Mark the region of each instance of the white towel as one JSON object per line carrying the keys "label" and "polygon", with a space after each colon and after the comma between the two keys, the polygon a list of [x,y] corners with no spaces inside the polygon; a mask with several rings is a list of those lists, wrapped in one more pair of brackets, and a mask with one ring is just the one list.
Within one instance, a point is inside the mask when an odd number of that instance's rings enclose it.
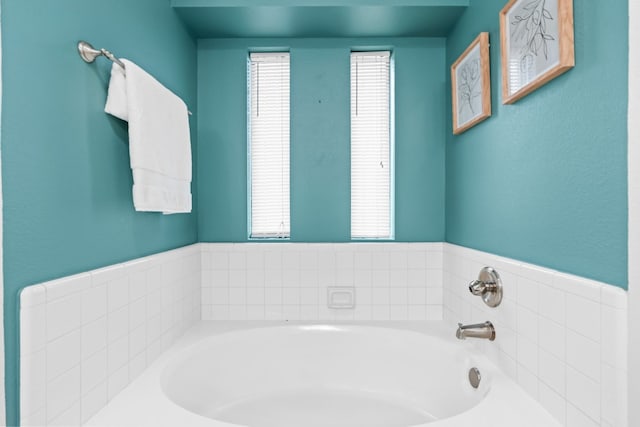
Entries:
{"label": "white towel", "polygon": [[113,63],[105,111],[114,116],[129,122],[129,146],[131,166],[133,173],[133,200],[136,211],[158,211],[168,214],[173,213],[190,212],[192,205],[190,187],[192,172],[190,137],[187,107],[183,101],[142,69],[130,61],[122,59],[127,71]]}

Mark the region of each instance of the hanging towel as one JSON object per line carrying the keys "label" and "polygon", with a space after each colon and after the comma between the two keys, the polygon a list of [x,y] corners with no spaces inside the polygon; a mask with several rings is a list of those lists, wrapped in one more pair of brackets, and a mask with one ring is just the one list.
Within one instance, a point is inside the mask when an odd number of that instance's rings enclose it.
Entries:
{"label": "hanging towel", "polygon": [[142,69],[130,61],[122,59],[125,69],[114,63],[112,67],[105,112],[129,122],[129,147],[131,167],[133,174],[133,200],[136,211],[158,211],[166,214],[190,212],[192,206],[190,186],[192,175],[191,150],[187,106],[183,101]]}

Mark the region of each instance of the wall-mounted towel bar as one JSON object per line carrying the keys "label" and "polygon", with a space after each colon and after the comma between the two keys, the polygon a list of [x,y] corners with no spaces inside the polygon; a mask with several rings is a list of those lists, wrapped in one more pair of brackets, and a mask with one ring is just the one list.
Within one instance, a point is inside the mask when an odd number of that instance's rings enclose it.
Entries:
{"label": "wall-mounted towel bar", "polygon": [[[91,44],[85,41],[78,41],[78,50],[81,57],[85,62],[89,63],[93,63],[98,56],[104,56],[124,69],[125,65],[113,54],[109,51],[103,48],[99,49],[95,49]],[[192,111],[188,111],[188,115],[192,115]]]}
{"label": "wall-mounted towel bar", "polygon": [[81,40],[78,44],[78,50],[80,55],[85,62],[90,63],[94,62],[98,56],[104,56],[117,64],[123,68],[126,66],[116,57],[110,52],[104,48],[100,49],[96,49],[89,43]]}

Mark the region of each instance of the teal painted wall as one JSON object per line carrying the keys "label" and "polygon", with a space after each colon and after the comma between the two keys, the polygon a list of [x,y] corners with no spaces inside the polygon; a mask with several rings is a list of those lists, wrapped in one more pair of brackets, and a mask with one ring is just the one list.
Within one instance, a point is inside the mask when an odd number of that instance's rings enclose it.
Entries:
{"label": "teal painted wall", "polygon": [[574,2],[576,67],[511,106],[502,105],[498,13],[505,4],[505,0],[473,0],[447,41],[447,64],[451,65],[480,31],[490,31],[493,117],[459,136],[452,136],[449,93],[446,163],[446,241],[494,253],[602,281],[626,288],[627,283],[627,102],[628,2]]}
{"label": "teal painted wall", "polygon": [[441,241],[444,237],[444,164],[446,111],[442,110],[446,102],[445,39],[417,38],[396,39],[218,39],[200,40],[198,46],[198,107],[200,114],[198,133],[198,174],[199,190],[198,229],[200,241],[247,241],[246,57],[249,49],[278,48],[289,49],[291,53],[291,240],[301,242],[341,242],[350,240],[350,127],[349,54],[352,48],[376,47],[393,49],[395,62],[396,150],[396,241]]}
{"label": "teal painted wall", "polygon": [[[3,158],[6,381],[8,424],[15,425],[18,418],[17,302],[19,290],[28,285],[199,241],[246,241],[246,56],[249,48],[286,48],[291,51],[292,81],[291,112],[292,242],[349,241],[349,50],[373,46],[394,49],[396,84],[396,241],[447,241],[627,287],[626,110],[627,96],[627,2],[575,2],[576,68],[511,106],[501,105],[498,14],[505,0],[474,0],[448,39],[235,39],[201,40],[197,46],[169,6],[169,0],[66,0],[63,4],[46,0],[2,0],[3,81],[2,154]],[[193,111],[192,136],[196,158],[195,214],[170,216],[133,212],[125,124],[103,113],[110,65],[104,58],[89,66],[79,59],[74,44],[82,38],[138,62],[185,100]],[[448,67],[480,31],[491,31],[493,117],[458,137],[452,136]]]}
{"label": "teal painted wall", "polygon": [[[4,198],[4,277],[7,419],[10,426],[18,421],[18,340],[17,305],[19,290],[28,285],[192,243],[197,240],[196,214],[165,216],[155,213],[134,213],[131,200],[131,187],[126,124],[103,113],[111,62],[103,58],[90,65],[83,62],[77,54],[76,42],[85,39],[98,47],[104,47],[139,64],[185,100],[194,112],[196,107],[196,44],[165,0],[67,0],[63,2],[44,0],[3,0],[2,5],[3,78],[2,145],[2,179]],[[196,131],[195,116],[192,120],[192,142]]]}

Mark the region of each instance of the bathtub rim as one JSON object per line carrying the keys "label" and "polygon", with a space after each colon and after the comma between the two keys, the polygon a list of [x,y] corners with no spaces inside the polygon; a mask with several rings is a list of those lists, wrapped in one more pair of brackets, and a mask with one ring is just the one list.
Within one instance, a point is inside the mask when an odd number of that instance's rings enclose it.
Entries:
{"label": "bathtub rim", "polygon": [[[208,336],[234,332],[242,330],[292,325],[315,325],[319,324],[369,326],[412,331],[428,335],[434,335],[447,340],[455,340],[451,327],[443,321],[347,321],[343,322],[291,321],[199,321],[153,362],[136,378],[104,407],[83,425],[104,427],[116,425],[134,427],[188,425],[192,427],[239,427],[238,425],[211,419],[191,412],[171,400],[163,391],[161,380],[163,370],[178,354]],[[460,341],[459,344],[466,347],[476,357],[482,361],[485,370],[492,378],[492,388],[479,404],[460,414],[431,423],[417,425],[411,427],[464,427],[471,425],[478,427],[510,427],[514,425],[521,427],[558,427],[562,426],[545,409],[473,346],[471,342]]]}
{"label": "bathtub rim", "polygon": [[[199,367],[202,362],[201,355],[206,352],[205,360],[211,359],[214,372],[221,369],[228,372],[217,372],[224,378],[231,371],[241,368],[215,361],[226,345],[232,346],[232,354],[255,354],[256,349],[242,348],[247,340],[256,339],[269,341],[283,339],[287,343],[293,338],[307,333],[324,335],[342,334],[353,335],[370,343],[375,341],[387,343],[395,338],[400,346],[407,342],[408,348],[401,348],[409,354],[423,356],[422,361],[413,361],[411,370],[398,373],[413,383],[416,369],[428,368],[427,373],[447,365],[449,387],[436,385],[428,381],[419,381],[416,395],[402,391],[380,393],[381,397],[404,403],[426,413],[441,413],[440,421],[461,414],[480,404],[491,390],[493,377],[490,370],[484,368],[486,361],[481,359],[477,352],[471,352],[457,340],[451,339],[452,334],[438,322],[429,326],[407,325],[403,327],[391,327],[387,321],[378,325],[371,322],[334,323],[297,321],[234,330],[206,336],[178,351],[172,359],[167,361],[160,375],[161,388],[168,399],[189,412],[203,416],[198,408],[209,399],[203,400],[190,390],[195,386],[181,377],[185,375],[198,382],[202,381],[197,371],[193,372],[194,364]],[[456,394],[460,396],[459,402],[441,407],[437,404],[430,409],[420,402],[429,401],[434,394],[440,395],[446,391],[448,398],[455,399]],[[471,388],[468,382],[468,370],[478,367],[482,372],[483,380],[479,388]],[[306,387],[281,388],[281,382],[277,378],[272,386],[258,393],[268,395],[272,392],[294,392]],[[222,407],[233,404],[238,396],[226,395],[223,388],[216,391]],[[322,356],[318,362],[327,372],[320,374],[321,382],[332,375],[332,366]],[[269,365],[286,363],[290,349],[279,355],[276,347],[276,358],[265,361]],[[358,391],[360,382],[357,378],[353,383],[347,381],[345,390]],[[431,349],[439,346],[447,346],[444,354],[431,354]],[[375,387],[379,391],[392,390],[393,386],[388,384]],[[244,397],[251,391],[248,386],[240,389]],[[174,386],[187,393],[187,397],[182,398]],[[346,376],[351,378],[351,372],[347,368]],[[384,359],[385,348],[381,348],[381,353]],[[376,361],[375,355],[367,359]],[[442,414],[452,411],[451,416]],[[333,341],[338,336],[327,338]],[[245,372],[236,372],[241,377]],[[255,360],[260,364],[266,360]],[[356,359],[349,363],[359,363]],[[228,382],[223,380],[222,387]],[[381,361],[380,368],[385,368]],[[221,420],[210,416],[215,421]],[[210,377],[207,382],[215,380]],[[211,372],[202,375],[210,376]]]}

